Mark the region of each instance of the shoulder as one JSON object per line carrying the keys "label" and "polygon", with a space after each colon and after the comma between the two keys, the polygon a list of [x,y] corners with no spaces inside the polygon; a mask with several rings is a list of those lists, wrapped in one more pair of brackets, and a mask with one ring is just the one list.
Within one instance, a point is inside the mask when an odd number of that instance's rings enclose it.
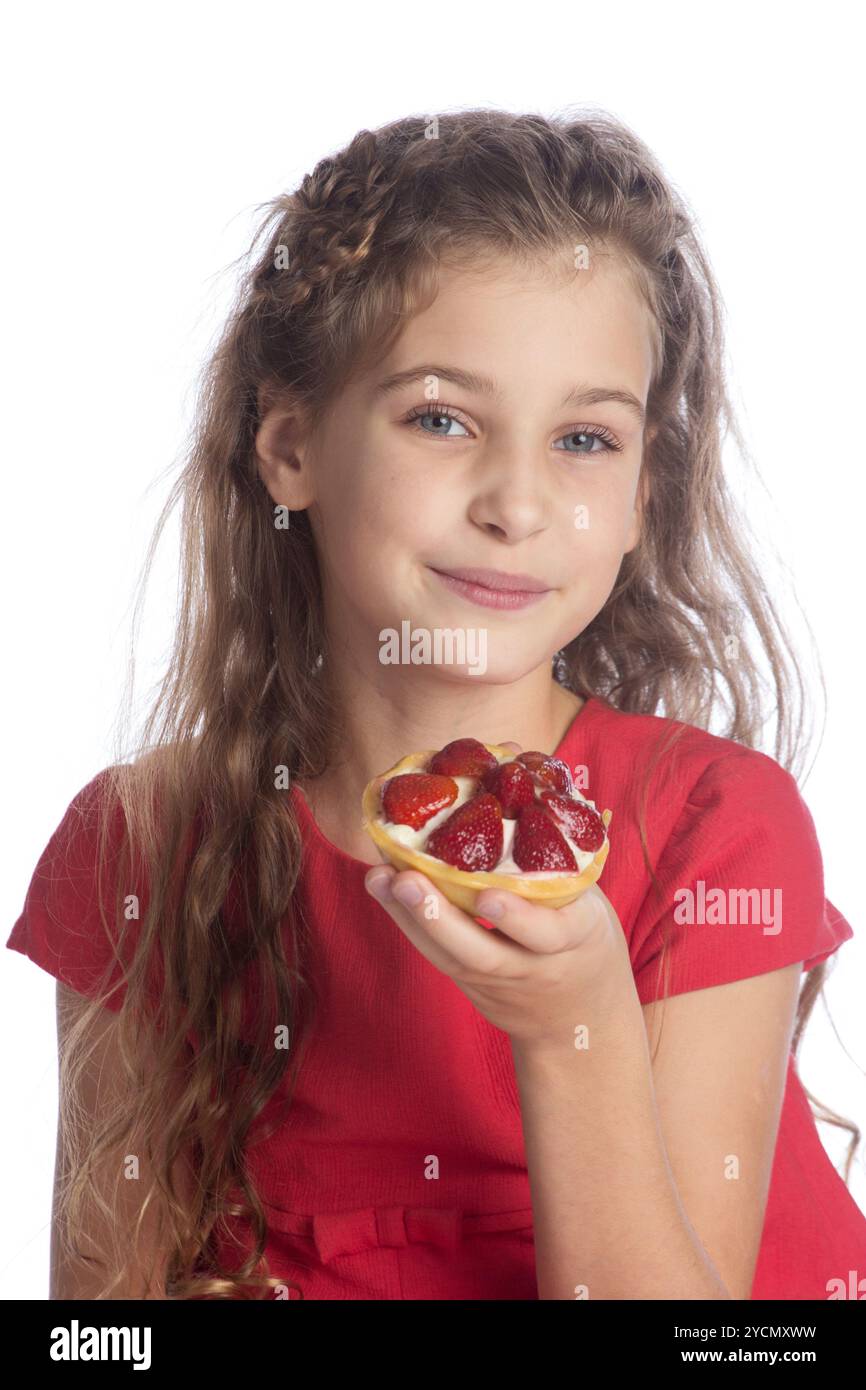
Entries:
{"label": "shoulder", "polygon": [[[54,827],[48,839],[37,854],[22,907],[5,945],[26,956],[75,991],[94,996],[112,964],[116,966],[117,924],[117,890],[141,903],[146,897],[138,872],[140,866],[127,860],[127,820],[124,806],[135,792],[136,764],[114,764],[104,767],[75,792],[60,814],[65,797],[57,797],[56,808],[48,813],[48,824]],[[124,919],[130,943],[137,931],[137,918],[132,915]],[[134,781],[126,784],[126,803],[120,793],[127,775]],[[121,996],[117,995],[107,1007],[119,1009]],[[116,969],[111,981],[120,979]]]}
{"label": "shoulder", "polygon": [[584,738],[573,745],[573,769],[585,762],[590,796],[599,807],[612,809],[611,852],[604,878],[619,902],[621,920],[626,924],[659,903],[653,891],[656,879],[670,902],[678,889],[701,880],[721,884],[787,887],[787,897],[798,894],[823,916],[823,866],[814,821],[794,776],[770,755],[686,723],[653,715],[621,712],[605,705],[587,725]]}
{"label": "shoulder", "polygon": [[137,808],[141,803],[146,783],[141,774],[146,764],[142,763],[110,764],[101,769],[73,794],[62,811],[63,797],[56,804],[55,816],[60,815],[42,854],[42,860],[64,853],[66,863],[77,863],[83,855],[92,868],[103,856],[117,852],[127,823],[127,809],[132,805]]}
{"label": "shoulder", "polygon": [[[795,806],[801,797],[795,777],[769,754],[683,721],[652,714],[621,711],[599,699],[592,719],[586,725],[586,737],[582,743],[576,737],[571,748],[575,753],[584,747],[592,760],[594,777],[604,795],[604,782],[610,782],[612,792],[625,784],[634,789],[643,775],[649,779],[651,801],[662,798],[670,808],[685,805],[693,796],[700,800],[742,795],[747,791],[769,795]],[[575,731],[579,733],[580,719],[576,720]]]}
{"label": "shoulder", "polygon": [[[664,942],[669,946],[673,974],[667,994],[687,992],[803,962],[810,969],[854,934],[851,926],[825,897],[823,861],[814,821],[794,775],[769,754],[676,721],[613,711],[606,718],[591,752],[599,770],[597,803],[614,808],[607,890],[620,911],[642,1004],[658,997],[656,972]],[[641,810],[645,810],[646,845],[641,840]],[[649,787],[645,804],[640,793],[647,774]]]}
{"label": "shoulder", "polygon": [[69,793],[57,795],[56,789],[50,800],[47,792],[41,813],[53,829],[39,857],[35,878],[49,864],[54,865],[59,855],[63,855],[63,862],[67,866],[76,861],[70,857],[73,850],[97,845],[100,826],[111,823],[113,811],[117,808],[116,788],[117,783],[115,766],[108,766],[103,768],[69,797]]}
{"label": "shoulder", "polygon": [[71,826],[94,830],[99,822],[100,814],[109,812],[112,807],[117,807],[117,792],[121,773],[116,765],[109,765],[101,769],[73,795],[64,814],[64,820],[68,820]]}

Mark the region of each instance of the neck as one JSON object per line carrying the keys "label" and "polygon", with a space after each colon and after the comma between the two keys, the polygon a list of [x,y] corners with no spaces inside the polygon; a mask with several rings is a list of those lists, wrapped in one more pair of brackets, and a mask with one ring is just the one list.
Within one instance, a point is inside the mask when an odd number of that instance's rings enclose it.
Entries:
{"label": "neck", "polygon": [[349,853],[375,863],[376,849],[359,828],[361,795],[368,782],[410,752],[440,748],[456,738],[473,737],[485,743],[517,742],[523,750],[554,751],[585,702],[559,685],[545,666],[512,683],[499,685],[424,679],[417,669],[388,668],[387,679],[367,680],[355,669],[331,672],[331,688],[340,690],[341,742],[331,766],[321,777],[300,785],[323,834]]}

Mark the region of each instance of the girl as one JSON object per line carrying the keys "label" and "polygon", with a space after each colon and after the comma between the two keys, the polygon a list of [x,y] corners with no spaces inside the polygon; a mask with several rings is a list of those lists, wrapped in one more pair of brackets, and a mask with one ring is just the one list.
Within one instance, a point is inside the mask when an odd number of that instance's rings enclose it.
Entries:
{"label": "girl", "polygon": [[[784,631],[762,582],[720,463],[726,400],[718,291],[687,211],[643,143],[604,112],[559,119],[478,109],[364,131],[268,208],[240,294],[209,369],[188,464],[173,497],[184,496],[183,599],[172,662],[139,744],[77,794],[40,860],[9,944],[57,976],[62,1081],[51,1288],[53,1297],[392,1299],[782,1299],[848,1297],[866,1274],[866,1221],[824,1150],[795,1065],[797,1046],[830,958],[853,930],[824,897],[821,854],[791,767],[803,746]],[[363,786],[405,754],[465,737],[555,753],[614,821],[603,882],[559,912],[488,890],[474,919],[446,902],[423,875],[380,866],[359,821]],[[394,663],[383,657],[387,633],[461,631],[485,662]],[[759,655],[770,663],[778,720],[774,758],[756,748],[764,721]],[[707,731],[724,692],[726,733]]]}

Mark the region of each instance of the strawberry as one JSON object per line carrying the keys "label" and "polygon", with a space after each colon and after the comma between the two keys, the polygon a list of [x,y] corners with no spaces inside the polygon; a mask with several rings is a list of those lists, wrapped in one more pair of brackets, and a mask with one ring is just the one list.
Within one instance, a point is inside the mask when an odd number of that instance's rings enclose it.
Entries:
{"label": "strawberry", "polygon": [[576,871],[578,866],[572,851],[549,815],[541,806],[534,804],[522,807],[517,821],[512,848],[512,857],[522,871]]}
{"label": "strawberry", "polygon": [[605,838],[604,824],[599,813],[591,806],[584,802],[546,790],[539,794],[546,807],[557,820],[562,823],[566,834],[572,839],[579,849],[594,852],[600,848]]}
{"label": "strawberry", "polygon": [[457,784],[449,777],[419,773],[406,773],[390,778],[383,787],[382,806],[387,819],[395,823],[407,825],[416,830],[421,828],[436,814],[456,800],[458,793]]}
{"label": "strawberry", "polygon": [[535,797],[535,788],[531,777],[524,765],[515,760],[500,764],[486,773],[482,780],[482,787],[497,797],[500,803],[504,818],[513,819],[517,817],[520,807],[533,801]]}
{"label": "strawberry", "polygon": [[478,740],[471,738],[461,738],[448,743],[432,757],[428,770],[432,773],[454,776],[478,777],[488,770],[497,766],[497,759]]}
{"label": "strawberry", "polygon": [[564,795],[571,795],[573,789],[569,769],[561,759],[533,750],[518,754],[518,760],[543,783],[547,784]]}
{"label": "strawberry", "polygon": [[502,810],[495,796],[487,792],[480,792],[456,809],[445,821],[431,832],[423,846],[423,851],[457,868],[468,872],[492,870],[502,857],[503,842]]}

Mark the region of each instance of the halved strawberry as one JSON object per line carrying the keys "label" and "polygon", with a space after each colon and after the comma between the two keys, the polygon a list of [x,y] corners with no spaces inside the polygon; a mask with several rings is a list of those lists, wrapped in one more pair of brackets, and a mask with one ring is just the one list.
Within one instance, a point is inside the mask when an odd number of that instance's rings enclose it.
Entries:
{"label": "halved strawberry", "polygon": [[600,815],[595,809],[584,802],[549,791],[545,790],[540,793],[540,798],[553,816],[563,824],[566,833],[580,849],[595,852],[601,847],[605,838],[605,827]]}
{"label": "halved strawberry", "polygon": [[500,764],[486,773],[482,780],[483,788],[496,796],[502,808],[503,816],[509,819],[516,819],[521,806],[528,804],[535,799],[535,788],[532,778],[523,764],[515,760]]}
{"label": "halved strawberry", "polygon": [[512,857],[522,871],[574,871],[578,869],[577,862],[570,848],[550,816],[541,806],[535,804],[522,807],[517,821],[512,847]]}
{"label": "halved strawberry", "polygon": [[495,796],[487,792],[481,792],[456,809],[443,823],[433,830],[422,847],[424,851],[459,869],[469,872],[492,870],[502,857],[503,842],[502,810]]}
{"label": "halved strawberry", "polygon": [[518,759],[543,782],[565,795],[571,795],[573,788],[568,767],[562,760],[535,750],[531,750],[518,755]]}
{"label": "halved strawberry", "polygon": [[420,829],[436,814],[454,802],[458,794],[458,785],[450,777],[420,773],[406,773],[390,778],[383,788],[382,807],[388,820],[395,823],[408,825],[414,829]]}
{"label": "halved strawberry", "polygon": [[481,742],[473,738],[461,738],[448,743],[432,757],[429,766],[429,772],[451,776],[480,776],[488,769],[497,766],[497,759]]}

